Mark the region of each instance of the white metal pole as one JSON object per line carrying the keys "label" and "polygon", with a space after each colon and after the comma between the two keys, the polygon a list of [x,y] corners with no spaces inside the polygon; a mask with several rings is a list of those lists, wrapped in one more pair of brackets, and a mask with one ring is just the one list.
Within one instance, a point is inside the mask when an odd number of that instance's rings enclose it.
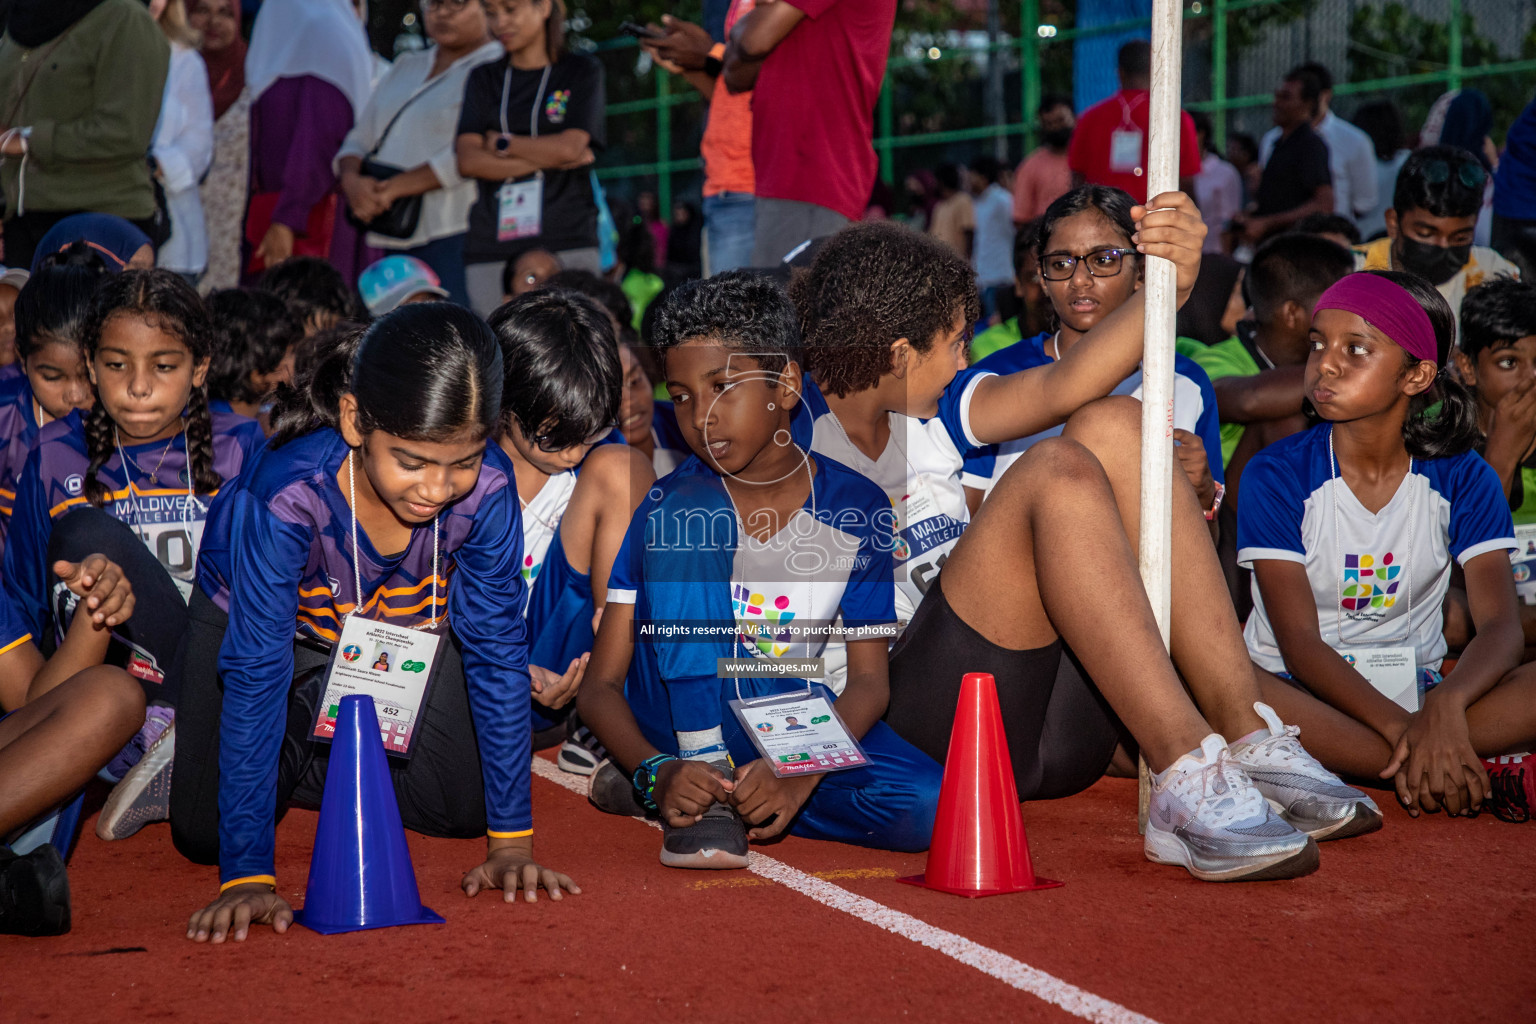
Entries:
{"label": "white metal pole", "polygon": [[[1169,642],[1171,607],[1171,486],[1173,462],[1173,397],[1175,319],[1177,310],[1175,269],[1172,263],[1158,256],[1145,259],[1145,291],[1139,563],[1143,583],[1166,648]],[[1153,0],[1151,31],[1151,87],[1149,105],[1149,148],[1146,175],[1148,199],[1178,188],[1182,44],[1180,0]],[[1138,821],[1144,832],[1150,780],[1142,762]]]}

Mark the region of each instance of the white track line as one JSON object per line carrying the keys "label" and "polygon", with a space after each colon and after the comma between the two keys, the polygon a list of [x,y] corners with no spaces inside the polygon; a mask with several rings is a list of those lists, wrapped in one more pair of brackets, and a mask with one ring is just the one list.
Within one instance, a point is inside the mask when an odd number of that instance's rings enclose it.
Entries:
{"label": "white track line", "polygon": [[[1084,990],[1007,955],[801,871],[755,850],[750,856],[748,870],[764,878],[777,882],[834,910],[844,912],[874,926],[909,939],[952,958],[1017,989],[1025,991],[1079,1018],[1105,1024],[1158,1024],[1154,1020]],[[563,772],[552,761],[534,756],[533,773],[584,798],[587,790],[587,778]],[[656,822],[645,822],[658,829]]]}

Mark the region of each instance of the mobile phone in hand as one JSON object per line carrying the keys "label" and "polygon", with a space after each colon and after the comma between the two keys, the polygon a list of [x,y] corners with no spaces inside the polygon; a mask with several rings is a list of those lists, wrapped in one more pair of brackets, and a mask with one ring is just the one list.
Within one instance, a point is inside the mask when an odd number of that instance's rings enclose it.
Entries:
{"label": "mobile phone in hand", "polygon": [[620,26],[620,32],[640,40],[651,40],[663,38],[665,33],[657,29],[625,20]]}

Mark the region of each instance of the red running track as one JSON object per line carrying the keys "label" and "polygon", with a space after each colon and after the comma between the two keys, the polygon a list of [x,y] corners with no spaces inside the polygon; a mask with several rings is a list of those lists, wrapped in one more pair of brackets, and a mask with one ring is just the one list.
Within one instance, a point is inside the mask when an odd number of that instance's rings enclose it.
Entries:
{"label": "red running track", "polygon": [[[71,865],[75,929],[56,940],[0,937],[0,1021],[315,1019],[467,1021],[556,1020],[636,1021],[1074,1021],[1080,1019],[1011,984],[753,872],[687,872],[661,868],[656,859],[659,833],[636,820],[604,816],[549,780],[534,779],[538,856],[575,877],[585,892],[558,903],[504,905],[494,893],[466,901],[456,883],[484,849],[478,842],[409,837],[423,897],[448,923],[324,937],[296,927],[283,937],[258,928],[244,944],[197,946],[183,938],[186,919],[217,888],[214,870],[188,864],[175,853],[163,824],[112,845],[95,839],[90,821]],[[1037,872],[1067,882],[1061,889],[972,901],[896,884],[895,876],[921,872],[924,858],[793,839],[766,848],[760,871],[810,874],[823,897],[869,909],[858,896],[986,948],[978,955],[1018,977],[1017,960],[1108,1001],[1107,1020],[1286,1022],[1380,1020],[1397,1024],[1533,1020],[1536,982],[1536,823],[1408,817],[1393,806],[1382,833],[1323,846],[1320,872],[1292,882],[1216,885],[1144,861],[1134,826],[1135,783],[1110,779],[1073,798],[1025,805]],[[295,810],[277,830],[281,890],[299,906],[316,815]]]}

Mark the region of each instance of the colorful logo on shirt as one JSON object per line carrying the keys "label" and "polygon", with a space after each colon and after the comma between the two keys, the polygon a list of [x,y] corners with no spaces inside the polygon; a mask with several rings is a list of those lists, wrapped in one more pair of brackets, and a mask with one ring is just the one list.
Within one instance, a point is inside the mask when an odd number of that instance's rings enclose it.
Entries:
{"label": "colorful logo on shirt", "polygon": [[1341,606],[1344,611],[1364,612],[1370,610],[1387,610],[1394,606],[1399,585],[1402,566],[1392,552],[1379,556],[1368,554],[1345,554]]}
{"label": "colorful logo on shirt", "polygon": [[733,612],[738,621],[738,634],[743,643],[755,647],[761,654],[771,657],[781,657],[788,653],[791,635],[790,630],[781,628],[795,618],[795,613],[789,610],[790,599],[788,595],[778,595],[770,600],[760,593],[754,593],[742,585],[733,584]]}
{"label": "colorful logo on shirt", "polygon": [[544,114],[547,120],[555,124],[564,123],[571,94],[571,90],[567,89],[556,90],[549,94],[544,107]]}
{"label": "colorful logo on shirt", "polygon": [[342,654],[343,658],[349,662],[355,662],[361,657],[362,653],[360,646],[353,644],[349,644],[343,649]]}
{"label": "colorful logo on shirt", "polygon": [[521,573],[525,583],[531,583],[537,576],[542,566],[542,563],[535,563],[532,555],[525,555],[524,562]]}
{"label": "colorful logo on shirt", "polygon": [[71,474],[64,480],[64,487],[67,493],[73,496],[78,496],[81,492],[83,488],[83,477],[79,474]]}

